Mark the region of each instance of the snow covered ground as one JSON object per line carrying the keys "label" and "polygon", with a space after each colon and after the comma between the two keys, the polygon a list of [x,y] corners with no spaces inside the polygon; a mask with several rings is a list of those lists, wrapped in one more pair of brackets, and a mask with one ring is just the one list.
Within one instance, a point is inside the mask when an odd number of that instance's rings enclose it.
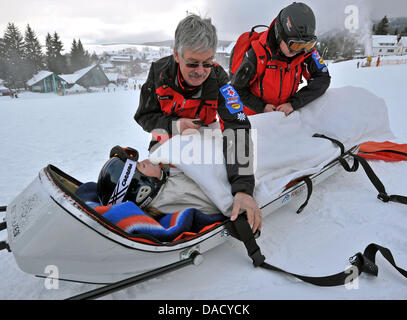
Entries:
{"label": "snow covered ground", "polygon": [[[6,205],[32,181],[41,168],[50,163],[82,181],[95,181],[111,147],[117,144],[135,147],[141,151],[141,157],[145,157],[150,136],[137,126],[133,119],[138,103],[139,91],[122,91],[61,96],[52,94],[23,93],[18,100],[0,96],[0,205]],[[263,223],[262,235],[258,242],[268,262],[293,272],[318,276],[331,274],[345,270],[347,259],[373,242],[391,249],[398,265],[407,269],[407,207],[400,204],[390,203],[386,204],[376,200],[376,191],[366,177],[362,169],[355,173],[341,172],[315,187],[310,203],[300,216],[295,214],[298,204],[292,203],[270,215]],[[357,288],[351,290],[344,287],[324,288],[313,286],[283,275],[254,268],[241,243],[231,239],[224,244],[207,253],[203,264],[197,267],[189,267],[108,296],[105,299],[341,299],[407,299],[407,281],[378,254],[379,278],[364,275],[359,279]],[[405,100],[405,77],[407,65],[364,68],[356,69],[356,60],[329,65],[332,78],[332,87],[340,87],[348,85],[366,87],[387,102],[391,127],[397,138],[396,142],[407,143],[407,110]],[[0,299],[61,299],[93,289],[95,285],[90,285],[60,282],[57,290],[46,290],[43,280],[26,274],[19,270],[12,255],[5,251],[0,251]],[[386,187],[389,193],[407,195],[407,163],[387,163],[381,162],[369,162]],[[0,235],[0,240],[6,239],[4,230]]]}

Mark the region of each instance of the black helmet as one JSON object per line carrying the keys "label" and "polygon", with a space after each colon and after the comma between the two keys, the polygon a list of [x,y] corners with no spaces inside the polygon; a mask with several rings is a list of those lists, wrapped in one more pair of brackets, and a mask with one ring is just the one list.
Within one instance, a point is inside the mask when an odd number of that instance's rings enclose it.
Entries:
{"label": "black helmet", "polygon": [[[138,151],[136,156],[131,156],[126,149],[116,146],[111,150],[111,157],[104,165],[99,175],[97,186],[97,193],[100,201],[104,205],[119,203],[125,201],[131,201],[142,208],[147,206],[155,197],[166,180],[167,174],[163,169],[161,179],[146,176],[137,170],[136,166],[138,158]],[[112,152],[115,148],[120,151],[120,149],[125,150],[125,154],[120,152],[116,153]],[[123,157],[126,153],[126,158]]]}
{"label": "black helmet", "polygon": [[[315,45],[317,38],[315,34],[316,26],[316,22],[314,14],[311,8],[305,4],[295,2],[281,10],[276,20],[275,29],[276,37],[279,44],[283,39],[292,51],[303,51],[301,50],[309,51]],[[305,44],[302,46],[294,45],[291,47],[289,46],[290,42]],[[308,43],[308,46],[304,45]]]}

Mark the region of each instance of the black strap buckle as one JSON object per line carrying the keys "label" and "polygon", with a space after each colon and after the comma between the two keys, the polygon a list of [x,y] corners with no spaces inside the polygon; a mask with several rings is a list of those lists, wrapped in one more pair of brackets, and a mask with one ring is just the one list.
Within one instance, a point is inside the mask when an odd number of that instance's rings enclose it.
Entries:
{"label": "black strap buckle", "polygon": [[377,197],[380,200],[386,203],[390,201],[390,196],[388,194],[384,193],[379,193]]}
{"label": "black strap buckle", "polygon": [[261,265],[265,262],[265,256],[261,254],[261,251],[259,247],[254,253],[250,255],[250,257],[253,261],[253,265],[256,267],[260,266]]}
{"label": "black strap buckle", "polygon": [[371,275],[377,276],[378,274],[378,268],[376,264],[369,260],[366,256],[359,252],[350,258],[349,257],[349,262],[353,265],[357,267],[361,272],[364,272]]}

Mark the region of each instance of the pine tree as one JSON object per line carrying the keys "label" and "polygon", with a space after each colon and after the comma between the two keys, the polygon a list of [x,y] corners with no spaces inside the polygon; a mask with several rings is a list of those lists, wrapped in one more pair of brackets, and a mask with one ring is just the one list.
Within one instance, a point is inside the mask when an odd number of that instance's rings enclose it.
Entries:
{"label": "pine tree", "polygon": [[387,17],[388,16],[384,16],[378,24],[376,30],[376,35],[387,35],[389,32],[389,21]]}
{"label": "pine tree", "polygon": [[55,31],[52,41],[54,50],[55,58],[55,63],[56,63],[54,72],[57,74],[61,74],[67,72],[67,63],[65,57],[62,55],[63,45],[62,41],[60,40],[59,35]]}
{"label": "pine tree", "polygon": [[52,37],[50,33],[47,33],[46,40],[46,61],[47,69],[51,71],[52,70],[54,69],[54,63],[55,57],[54,50],[52,42]]}
{"label": "pine tree", "polygon": [[61,41],[57,32],[54,32],[54,35],[52,36],[48,33],[46,37],[46,58],[48,69],[53,72],[57,74],[64,73],[68,71],[67,64],[65,56],[62,55],[63,45],[62,41]]}
{"label": "pine tree", "polygon": [[99,58],[94,51],[90,58],[90,62],[93,64],[94,64],[99,62]]}
{"label": "pine tree", "polygon": [[2,38],[0,38],[0,79],[4,79],[6,74],[5,72],[6,67],[5,60],[5,47],[4,42]]}
{"label": "pine tree", "polygon": [[78,52],[78,47],[77,43],[75,39],[73,39],[70,55],[70,71],[73,72],[79,69]]}
{"label": "pine tree", "polygon": [[88,52],[84,50],[82,43],[80,39],[77,41],[74,39],[72,44],[70,56],[70,62],[71,72],[73,72],[86,67],[90,65],[91,63],[91,58]]}
{"label": "pine tree", "polygon": [[25,66],[24,61],[25,54],[24,49],[24,44],[23,37],[21,33],[17,27],[12,23],[8,23],[5,33],[4,33],[2,49],[4,67],[5,79],[9,86],[14,88],[21,87],[25,86],[26,74],[24,71]]}
{"label": "pine tree", "polygon": [[25,58],[28,70],[28,74],[31,76],[43,69],[44,65],[43,64],[43,55],[40,43],[37,37],[34,32],[28,24],[27,26],[25,36]]}
{"label": "pine tree", "polygon": [[84,68],[90,65],[90,56],[88,52],[89,51],[85,51],[81,41],[79,38],[78,43],[78,52],[80,68]]}

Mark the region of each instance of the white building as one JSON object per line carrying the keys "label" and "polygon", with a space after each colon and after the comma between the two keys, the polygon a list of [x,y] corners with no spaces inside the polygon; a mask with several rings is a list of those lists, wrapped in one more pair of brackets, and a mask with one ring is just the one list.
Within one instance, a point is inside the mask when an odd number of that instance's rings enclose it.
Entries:
{"label": "white building", "polygon": [[236,43],[235,41],[234,41],[229,44],[229,45],[225,47],[221,46],[218,46],[215,55],[215,59],[224,69],[228,70],[229,68],[229,64],[232,50],[233,50]]}
{"label": "white building", "polygon": [[407,37],[405,36],[403,37],[401,37],[400,41],[398,43],[398,49],[397,53],[400,55],[407,55]]}
{"label": "white building", "polygon": [[373,35],[372,38],[372,42],[373,56],[378,56],[393,55],[397,54],[398,47],[397,36],[398,35]]}

